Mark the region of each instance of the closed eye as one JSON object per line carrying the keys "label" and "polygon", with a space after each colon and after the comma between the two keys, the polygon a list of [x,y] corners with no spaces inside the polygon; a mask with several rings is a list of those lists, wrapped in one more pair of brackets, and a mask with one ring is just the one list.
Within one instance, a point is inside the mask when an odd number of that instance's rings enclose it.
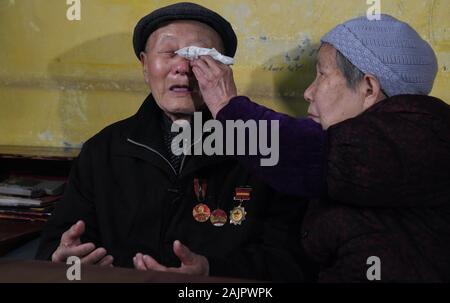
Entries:
{"label": "closed eye", "polygon": [[324,76],[324,72],[318,69],[317,68],[316,72],[318,76]]}
{"label": "closed eye", "polygon": [[172,50],[167,50],[163,51],[159,51],[158,54],[166,55],[168,56],[173,57],[177,54],[174,53],[176,52]]}

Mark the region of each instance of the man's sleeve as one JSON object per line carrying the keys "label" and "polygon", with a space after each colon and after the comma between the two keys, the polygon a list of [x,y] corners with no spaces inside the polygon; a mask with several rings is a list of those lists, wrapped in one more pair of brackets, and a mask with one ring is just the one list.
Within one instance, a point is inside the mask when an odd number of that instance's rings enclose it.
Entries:
{"label": "man's sleeve", "polygon": [[83,220],[86,225],[86,231],[82,238],[82,242],[97,242],[97,226],[95,218],[94,197],[93,188],[92,159],[86,142],[79,156],[72,167],[68,183],[65,190],[63,198],[57,205],[41,235],[41,241],[35,259],[50,260],[51,256],[58,246],[60,241],[61,235],[79,220]]}
{"label": "man's sleeve", "polygon": [[262,120],[268,121],[267,142],[271,142],[271,121],[279,121],[279,162],[274,166],[262,166],[260,160],[266,157],[260,155],[252,156],[236,156],[237,160],[259,177],[280,192],[293,195],[307,197],[317,197],[326,191],[326,133],[319,124],[310,119],[296,119],[289,116],[275,112],[253,102],[246,97],[239,96],[232,99],[229,104],[220,110],[217,116],[218,120],[225,124],[229,121],[241,120],[246,121],[253,120],[257,122],[258,130],[257,134],[261,135],[258,122]]}

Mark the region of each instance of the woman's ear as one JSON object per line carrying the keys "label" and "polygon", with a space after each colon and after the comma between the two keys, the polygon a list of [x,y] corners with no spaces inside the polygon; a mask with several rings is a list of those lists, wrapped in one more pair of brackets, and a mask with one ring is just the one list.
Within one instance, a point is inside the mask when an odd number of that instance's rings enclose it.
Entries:
{"label": "woman's ear", "polygon": [[385,99],[385,97],[382,91],[380,82],[379,81],[376,77],[370,74],[366,74],[363,79],[361,85],[362,95],[363,93],[364,98],[364,102],[363,106],[364,110],[368,109],[376,103],[384,99]]}

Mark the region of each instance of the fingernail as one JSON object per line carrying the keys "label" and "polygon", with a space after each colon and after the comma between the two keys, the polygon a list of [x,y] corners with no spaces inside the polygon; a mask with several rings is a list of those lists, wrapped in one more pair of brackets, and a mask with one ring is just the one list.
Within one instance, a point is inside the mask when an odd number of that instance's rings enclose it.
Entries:
{"label": "fingernail", "polygon": [[145,256],[142,258],[147,259],[150,257],[148,255],[143,255]]}

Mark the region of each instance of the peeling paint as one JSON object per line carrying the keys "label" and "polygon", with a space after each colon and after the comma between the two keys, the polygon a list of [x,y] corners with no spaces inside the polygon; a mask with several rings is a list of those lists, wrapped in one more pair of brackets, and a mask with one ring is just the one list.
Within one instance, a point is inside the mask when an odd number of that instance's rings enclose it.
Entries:
{"label": "peeling paint", "polygon": [[[0,144],[63,146],[69,148],[76,147],[110,123],[117,121],[135,113],[149,91],[143,80],[141,66],[134,56],[130,41],[134,24],[146,11],[174,2],[169,0],[154,1],[91,0],[82,2],[90,17],[77,24],[69,22],[64,18],[65,0],[29,1],[0,0],[1,20],[5,26],[0,27],[0,119]],[[314,62],[320,43],[320,37],[334,26],[350,18],[364,15],[367,8],[366,1],[356,0],[341,1],[329,0],[281,0],[277,1],[237,0],[218,1],[204,0],[202,4],[215,10],[229,20],[235,30],[239,40],[236,61],[233,70],[239,91],[270,107],[298,115],[298,112],[290,112],[295,103],[301,103],[304,90],[314,77]],[[440,67],[432,94],[450,103],[450,75],[450,25],[448,0],[393,0],[382,2],[383,13],[391,14],[411,24],[436,50]],[[60,2],[61,15],[53,2]]]}
{"label": "peeling paint", "polygon": [[66,141],[63,141],[62,144],[63,147],[68,148],[81,148],[83,146],[84,142],[83,142],[76,144],[71,143]]}
{"label": "peeling paint", "polygon": [[51,130],[48,130],[39,134],[38,135],[39,140],[44,141],[52,141],[53,139],[53,134]]}
{"label": "peeling paint", "polygon": [[62,122],[69,123],[73,123],[86,122],[88,121],[86,113],[87,111],[86,94],[81,91],[69,90],[64,93],[63,102],[63,112],[65,120]]}
{"label": "peeling paint", "polygon": [[41,30],[36,24],[31,21],[29,23],[30,28],[31,28],[36,32],[40,32]]}
{"label": "peeling paint", "polygon": [[0,1],[0,9],[4,9],[15,5],[15,0],[4,0]]}

